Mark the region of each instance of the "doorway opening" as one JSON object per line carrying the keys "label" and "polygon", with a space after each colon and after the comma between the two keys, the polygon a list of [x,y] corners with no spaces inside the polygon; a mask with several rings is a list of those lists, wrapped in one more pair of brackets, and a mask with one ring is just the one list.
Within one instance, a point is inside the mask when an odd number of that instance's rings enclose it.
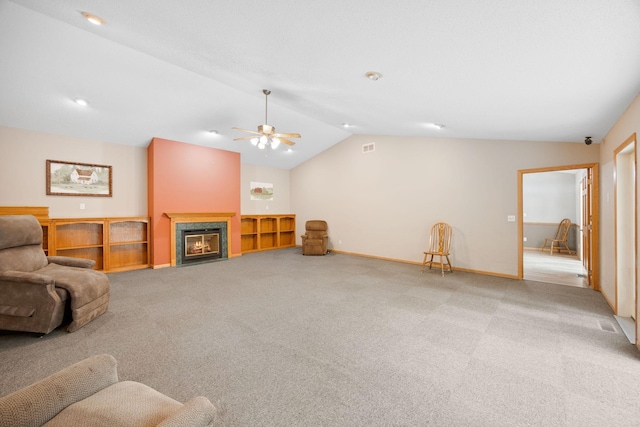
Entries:
{"label": "doorway opening", "polygon": [[[522,279],[599,289],[598,280],[599,274],[597,250],[598,220],[598,164],[580,164],[519,171],[518,214],[519,258],[518,277]],[[569,218],[572,224],[567,235],[567,244],[570,250],[560,253],[541,250],[545,238],[554,238],[560,222],[565,218]]]}

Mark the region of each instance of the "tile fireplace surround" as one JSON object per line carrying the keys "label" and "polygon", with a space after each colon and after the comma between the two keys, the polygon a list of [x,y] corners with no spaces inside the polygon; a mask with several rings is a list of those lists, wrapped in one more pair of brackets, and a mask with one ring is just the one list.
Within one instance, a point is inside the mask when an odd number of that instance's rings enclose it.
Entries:
{"label": "tile fireplace surround", "polygon": [[176,266],[180,264],[177,247],[177,238],[178,230],[186,230],[210,227],[213,225],[220,227],[223,231],[221,231],[221,239],[220,243],[222,251],[222,258],[228,258],[228,251],[231,246],[231,242],[230,238],[231,232],[231,218],[236,214],[232,212],[211,213],[213,212],[206,212],[202,213],[165,213],[165,215],[171,219],[170,255],[170,266]]}

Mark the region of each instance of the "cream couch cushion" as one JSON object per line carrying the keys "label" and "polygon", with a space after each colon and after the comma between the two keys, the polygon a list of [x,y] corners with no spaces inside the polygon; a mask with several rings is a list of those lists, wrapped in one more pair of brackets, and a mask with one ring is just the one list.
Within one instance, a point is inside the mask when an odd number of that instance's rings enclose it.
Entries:
{"label": "cream couch cushion", "polygon": [[90,425],[96,427],[140,427],[155,426],[179,410],[182,404],[141,383],[129,381],[123,381],[112,385],[88,397],[65,408],[54,418],[45,424],[46,427],[65,427],[79,425]]}

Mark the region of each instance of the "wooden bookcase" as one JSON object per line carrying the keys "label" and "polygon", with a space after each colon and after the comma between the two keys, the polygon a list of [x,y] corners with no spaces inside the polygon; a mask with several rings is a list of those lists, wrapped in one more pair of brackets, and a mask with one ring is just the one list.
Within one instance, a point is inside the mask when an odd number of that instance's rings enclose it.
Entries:
{"label": "wooden bookcase", "polygon": [[48,225],[49,231],[47,241],[47,250],[49,255],[55,255],[91,259],[96,262],[94,269],[109,272],[113,272],[145,268],[150,267],[149,248],[149,217],[128,217],[124,218],[59,219],[50,219]]}
{"label": "wooden bookcase", "polygon": [[105,255],[104,240],[104,220],[100,219],[58,219],[50,221],[49,227],[52,227],[53,240],[48,242],[48,249],[49,255],[65,256],[90,259],[96,262],[94,269],[99,270],[105,270],[104,255]]}
{"label": "wooden bookcase", "polygon": [[96,261],[94,269],[109,272],[113,272],[145,268],[150,267],[150,238],[149,217],[85,218],[49,218],[49,207],[26,207],[22,206],[10,207],[0,207],[0,215],[23,215],[28,214],[36,216],[42,226],[43,234],[43,249],[47,255],[65,256],[89,259]]}
{"label": "wooden bookcase", "polygon": [[255,217],[241,216],[241,252],[247,252],[258,249],[258,219]]}
{"label": "wooden bookcase", "polygon": [[112,272],[150,267],[149,257],[150,253],[149,248],[149,218],[111,218],[107,219],[108,233],[108,243],[106,255],[108,270]]}
{"label": "wooden bookcase", "polygon": [[295,246],[295,215],[291,214],[286,214],[282,215],[241,215],[241,248],[243,253],[266,250],[276,249]]}

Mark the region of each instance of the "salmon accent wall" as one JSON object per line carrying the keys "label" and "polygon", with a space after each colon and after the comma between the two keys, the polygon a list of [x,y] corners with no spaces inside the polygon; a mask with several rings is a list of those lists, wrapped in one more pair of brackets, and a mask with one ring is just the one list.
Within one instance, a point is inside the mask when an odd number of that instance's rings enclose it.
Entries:
{"label": "salmon accent wall", "polygon": [[153,138],[148,148],[148,212],[151,219],[151,237],[152,245],[151,262],[154,267],[170,265],[170,220],[164,213],[169,212],[235,212],[235,216],[231,218],[231,246],[229,250],[229,256],[241,254],[240,217],[241,204],[240,199],[241,165],[239,153],[194,145],[157,138]]}

